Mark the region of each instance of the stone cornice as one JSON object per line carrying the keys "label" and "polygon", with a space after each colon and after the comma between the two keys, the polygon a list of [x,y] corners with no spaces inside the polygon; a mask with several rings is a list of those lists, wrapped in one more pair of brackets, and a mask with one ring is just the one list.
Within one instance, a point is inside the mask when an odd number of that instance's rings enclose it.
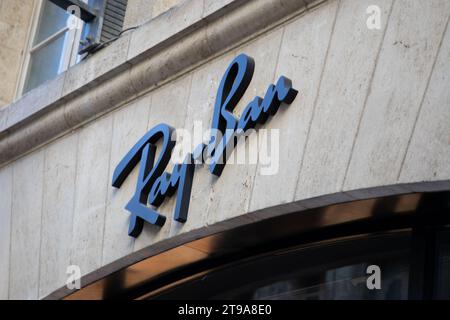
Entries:
{"label": "stone cornice", "polygon": [[16,102],[0,110],[0,167],[86,123],[123,105],[140,95],[202,64],[223,52],[268,29],[273,27],[302,12],[310,5],[308,0],[231,0],[219,1],[213,5],[208,0],[188,0],[136,29],[126,33],[114,43],[52,80],[31,91]]}

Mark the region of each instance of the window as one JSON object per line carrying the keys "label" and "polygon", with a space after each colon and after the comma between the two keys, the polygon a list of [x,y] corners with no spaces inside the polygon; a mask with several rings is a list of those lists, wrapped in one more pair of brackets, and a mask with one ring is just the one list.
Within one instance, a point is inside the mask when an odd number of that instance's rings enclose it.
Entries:
{"label": "window", "polygon": [[25,93],[29,91],[64,71],[79,60],[78,49],[78,44],[81,36],[82,22],[76,16],[69,13],[48,0],[41,0],[36,11],[37,15],[25,63],[25,71],[21,93]]}
{"label": "window", "polygon": [[[153,254],[93,282],[73,293],[66,295],[66,299],[84,299],[94,297],[98,299],[174,299],[178,300],[213,299],[356,299],[360,300],[397,299],[450,299],[450,191],[406,194],[336,204],[272,217],[194,239],[155,255]],[[166,260],[168,256],[184,256],[181,260]],[[61,298],[61,293],[55,292],[50,298]]]}
{"label": "window", "polygon": [[122,33],[123,22],[126,8],[127,0],[38,0],[35,10],[35,20],[31,34],[31,38],[23,66],[23,73],[18,92],[21,95],[33,89],[48,80],[53,78],[81,60],[84,56],[97,50],[106,44],[118,38]]}
{"label": "window", "polygon": [[[334,240],[276,252],[253,259],[244,260],[216,270],[160,294],[152,298],[161,299],[178,299],[184,297],[196,299],[295,300],[392,300],[399,300],[408,299],[409,281],[410,268],[409,264],[411,236],[408,231],[402,231],[371,236],[365,236],[339,240]],[[381,271],[381,288],[377,290],[369,290],[367,286],[367,269],[371,264],[379,267]]]}
{"label": "window", "polygon": [[[189,277],[175,285],[148,297],[148,299],[196,299],[303,300],[361,300],[450,299],[450,229],[446,226],[428,226],[420,227],[325,241],[268,253],[258,257],[239,260],[201,273],[197,276]],[[370,290],[367,285],[368,268],[371,264],[380,268],[380,289]]]}

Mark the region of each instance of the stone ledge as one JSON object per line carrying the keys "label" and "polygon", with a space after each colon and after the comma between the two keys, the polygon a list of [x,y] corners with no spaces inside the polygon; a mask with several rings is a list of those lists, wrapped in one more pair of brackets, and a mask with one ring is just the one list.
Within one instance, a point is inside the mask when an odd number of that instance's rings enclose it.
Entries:
{"label": "stone ledge", "polygon": [[[0,167],[29,152],[100,116],[117,108],[134,98],[158,86],[176,76],[189,71],[224,51],[238,45],[243,41],[256,35],[304,11],[311,1],[295,0],[228,0],[220,1],[220,7],[208,7],[206,16],[204,12],[204,0],[188,0],[122,37],[106,48],[54,79],[31,91],[19,100],[3,109],[0,114]],[[152,36],[144,37],[153,30],[164,30],[168,23],[171,27],[156,39]],[[201,9],[201,14],[187,12]]]}

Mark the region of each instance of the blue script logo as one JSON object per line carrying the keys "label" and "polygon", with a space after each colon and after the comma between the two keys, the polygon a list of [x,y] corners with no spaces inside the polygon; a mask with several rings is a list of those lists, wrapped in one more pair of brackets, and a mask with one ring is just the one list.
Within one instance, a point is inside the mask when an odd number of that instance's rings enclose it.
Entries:
{"label": "blue script logo", "polygon": [[[249,103],[238,119],[232,112],[246,91],[253,76],[255,63],[253,59],[245,54],[241,54],[232,61],[224,74],[217,92],[211,128],[212,133],[209,143],[200,145],[194,149],[193,153],[188,153],[183,162],[174,166],[172,173],[164,172],[169,162],[176,142],[171,139],[175,129],[164,123],[155,126],[140,139],[118,164],[114,171],[112,185],[118,189],[136,165],[140,162],[139,174],[134,195],[125,207],[131,214],[128,235],[138,237],[143,228],[144,221],[159,226],[164,226],[166,217],[160,214],[154,209],[162,204],[166,197],[170,197],[177,191],[176,205],[174,211],[174,220],[184,223],[187,219],[192,185],[196,163],[207,163],[210,173],[220,177],[230,153],[236,146],[238,139],[242,137],[248,129],[253,129],[258,124],[264,124],[270,116],[275,115],[282,103],[291,104],[297,95],[297,90],[293,89],[291,80],[283,76],[278,79],[276,85],[270,84],[263,99],[257,96]],[[155,162],[157,143],[162,143],[161,151]]]}

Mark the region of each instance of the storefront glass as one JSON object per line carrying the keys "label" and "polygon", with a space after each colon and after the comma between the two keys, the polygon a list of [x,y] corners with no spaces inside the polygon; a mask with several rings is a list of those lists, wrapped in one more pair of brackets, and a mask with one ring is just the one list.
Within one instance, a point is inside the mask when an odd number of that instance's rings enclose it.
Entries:
{"label": "storefront glass", "polygon": [[[158,299],[175,299],[188,296],[192,299],[229,299],[272,300],[397,300],[416,299],[419,290],[421,298],[450,299],[450,231],[432,230],[438,240],[437,247],[427,247],[425,242],[417,246],[418,242],[413,231],[409,229],[393,232],[357,236],[344,239],[335,239],[278,251],[238,261],[215,269],[182,283],[152,297]],[[424,274],[424,269],[427,274],[425,282],[420,284],[416,283],[417,273]],[[433,296],[427,296],[430,287]],[[435,265],[430,266],[430,261],[436,261]]]}

